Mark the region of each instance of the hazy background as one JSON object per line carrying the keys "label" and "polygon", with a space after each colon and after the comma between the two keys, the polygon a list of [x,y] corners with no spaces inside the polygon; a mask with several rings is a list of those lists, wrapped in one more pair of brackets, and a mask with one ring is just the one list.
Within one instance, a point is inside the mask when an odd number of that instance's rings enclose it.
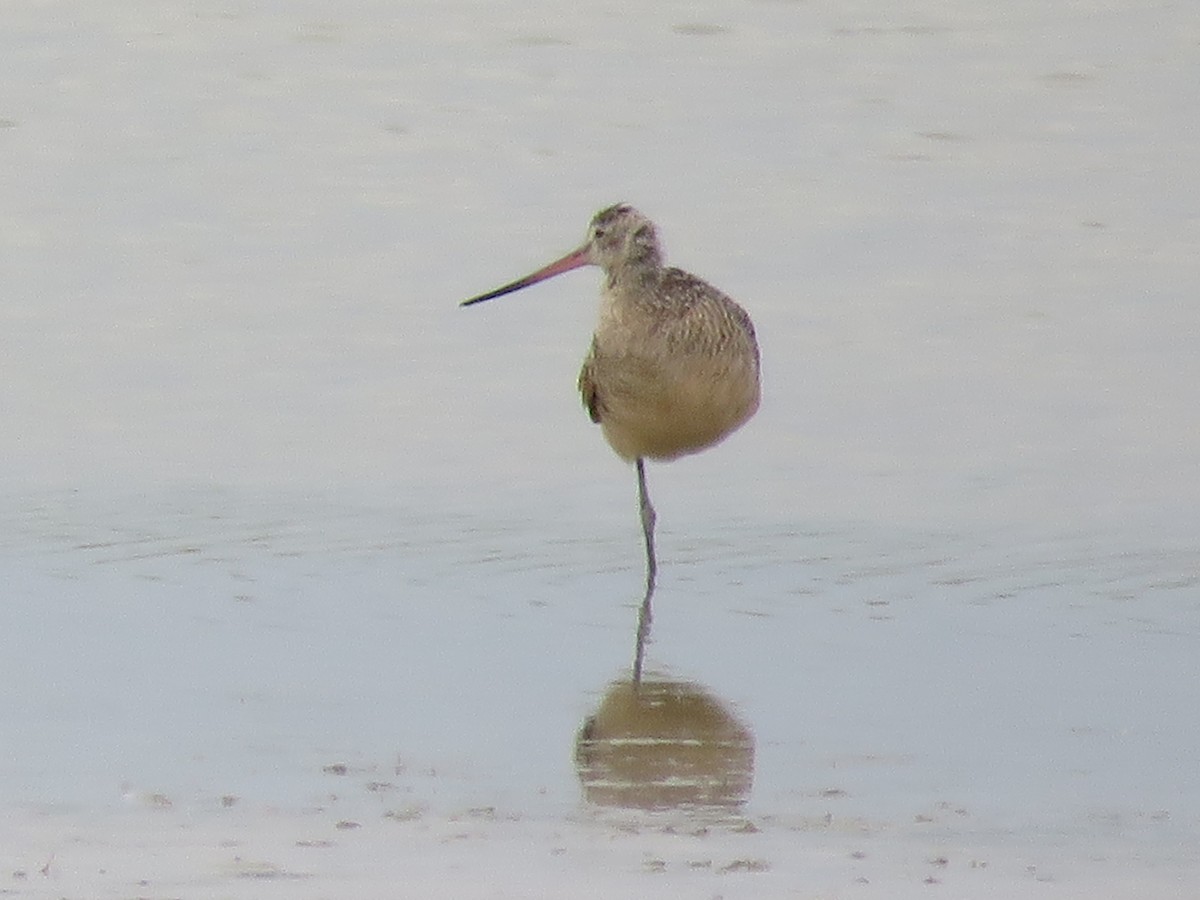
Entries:
{"label": "hazy background", "polygon": [[[577,246],[595,209],[624,199],[657,221],[670,261],[713,281],[751,311],[763,346],[765,400],[757,418],[717,450],[650,471],[664,565],[650,666],[700,681],[735,708],[759,742],[752,817],[779,890],[808,865],[809,840],[835,849],[829,892],[855,882],[849,834],[915,841],[912,860],[931,858],[922,824],[945,840],[1021,846],[1013,874],[1073,853],[1088,874],[1196,871],[1199,620],[1200,196],[1200,15],[1187,3],[790,3],[346,2],[7,3],[0,35],[0,570],[0,716],[7,724],[0,788],[11,808],[98,815],[131,796],[168,796],[175,810],[217,810],[226,794],[252,809],[328,805],[328,763],[349,762],[365,783],[386,773],[412,808],[450,815],[474,803],[570,829],[581,804],[570,757],[575,730],[630,659],[640,566],[633,472],[608,451],[573,389],[595,312],[599,274],[587,269],[474,310],[455,305]],[[343,788],[339,801],[374,822],[384,801]],[[874,886],[921,885],[889,868]]]}

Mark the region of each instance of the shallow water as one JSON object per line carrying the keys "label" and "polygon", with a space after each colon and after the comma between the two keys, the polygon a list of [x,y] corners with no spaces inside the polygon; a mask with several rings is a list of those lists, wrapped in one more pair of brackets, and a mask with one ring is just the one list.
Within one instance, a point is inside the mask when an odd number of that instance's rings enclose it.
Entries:
{"label": "shallow water", "polygon": [[[413,891],[488,896],[477,875],[520,894],[586,884],[597,893],[656,891],[903,896],[934,879],[976,895],[1130,895],[1139,879],[1174,897],[1195,877],[1200,787],[1189,749],[1200,744],[1195,663],[1200,624],[1197,246],[1194,23],[1187,12],[1098,4],[1051,11],[1037,4],[838,7],[735,2],[640,10],[536,4],[158,6],[111,2],[64,14],[39,4],[11,3],[0,45],[3,256],[0,559],[0,716],[6,723],[1,864],[18,896],[125,896],[140,877],[164,892],[283,890],[299,872],[313,893],[383,895],[399,860],[379,861],[397,828],[410,843]],[[454,304],[576,245],[594,208],[630,199],[658,222],[671,261],[718,283],[752,312],[764,351],[764,408],[743,431],[705,455],[650,469],[663,561],[649,670],[703,688],[753,736],[752,791],[732,819],[594,809],[576,769],[575,740],[631,663],[641,568],[634,481],[578,407],[573,385],[594,312],[595,276],[582,271],[472,311]],[[137,875],[147,845],[165,862]]]}

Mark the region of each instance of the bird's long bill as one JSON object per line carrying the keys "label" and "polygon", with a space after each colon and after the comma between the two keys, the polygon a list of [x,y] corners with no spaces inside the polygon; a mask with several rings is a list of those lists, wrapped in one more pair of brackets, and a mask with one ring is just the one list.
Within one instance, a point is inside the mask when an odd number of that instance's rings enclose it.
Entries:
{"label": "bird's long bill", "polygon": [[501,296],[521,289],[564,272],[589,264],[589,246],[585,245],[554,262],[526,276],[504,286],[462,302],[460,306],[468,306]]}

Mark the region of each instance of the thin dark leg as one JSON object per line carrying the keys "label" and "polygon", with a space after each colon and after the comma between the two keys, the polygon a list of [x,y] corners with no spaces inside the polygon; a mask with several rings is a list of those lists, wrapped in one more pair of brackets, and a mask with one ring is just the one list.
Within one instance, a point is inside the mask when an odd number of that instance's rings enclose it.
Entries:
{"label": "thin dark leg", "polygon": [[633,670],[633,680],[635,685],[640,683],[646,642],[649,636],[652,621],[651,602],[656,583],[657,565],[654,546],[654,531],[656,520],[656,514],[650,500],[646,484],[644,461],[640,457],[636,461],[640,513],[645,545],[647,563],[645,595],[639,612],[635,660]]}

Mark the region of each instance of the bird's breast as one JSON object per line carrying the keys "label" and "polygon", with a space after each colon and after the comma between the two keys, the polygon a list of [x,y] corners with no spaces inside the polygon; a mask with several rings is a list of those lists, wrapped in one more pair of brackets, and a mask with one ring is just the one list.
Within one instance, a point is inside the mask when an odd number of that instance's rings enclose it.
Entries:
{"label": "bird's breast", "polygon": [[730,341],[681,339],[677,330],[634,325],[627,318],[613,317],[599,327],[580,376],[580,388],[593,419],[599,422],[609,443],[620,456],[630,461],[637,458],[669,459],[696,452],[720,441],[750,418],[760,404],[757,351]]}

